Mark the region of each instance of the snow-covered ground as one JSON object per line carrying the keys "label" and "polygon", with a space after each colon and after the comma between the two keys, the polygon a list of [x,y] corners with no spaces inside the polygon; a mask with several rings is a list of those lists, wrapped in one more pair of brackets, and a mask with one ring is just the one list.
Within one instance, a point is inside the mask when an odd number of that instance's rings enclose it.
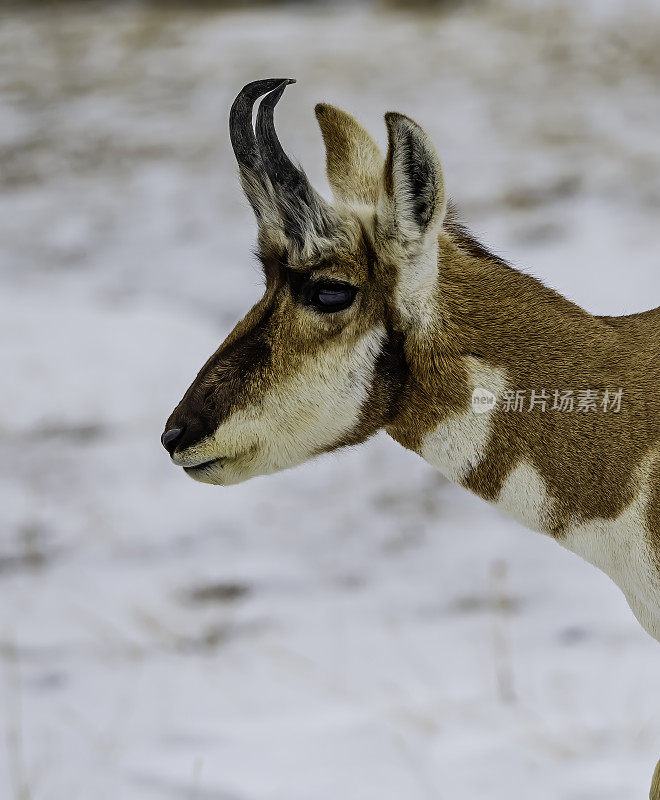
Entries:
{"label": "snow-covered ground", "polygon": [[252,257],[255,224],[239,190],[227,134],[227,110],[236,91],[253,77],[290,74],[298,79],[277,109],[280,137],[324,189],[322,144],[311,109],[326,99],[355,112],[382,141],[384,110],[404,110],[427,127],[444,161],[447,183],[471,227],[499,252],[597,313],[626,313],[660,304],[660,8],[655,0],[570,2],[505,0],[417,15],[354,3],[333,11],[303,6],[233,13],[203,7],[57,3],[0,11],[0,375],[0,657],[0,797],[12,800],[475,800],[631,800],[645,797],[660,747],[660,648],[639,628],[618,589],[597,570],[458,489],[385,437],[284,474],[225,489],[195,484],[170,464],[158,441],[164,421],[203,361],[260,293],[260,275]]}

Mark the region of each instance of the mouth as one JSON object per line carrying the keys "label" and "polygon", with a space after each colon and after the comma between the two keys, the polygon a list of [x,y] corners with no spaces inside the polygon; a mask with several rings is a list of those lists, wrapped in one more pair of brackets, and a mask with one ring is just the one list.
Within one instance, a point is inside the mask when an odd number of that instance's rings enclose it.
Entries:
{"label": "mouth", "polygon": [[228,460],[224,458],[215,458],[192,466],[183,466],[184,471],[188,474],[191,475],[199,474],[211,467],[220,466]]}
{"label": "mouth", "polygon": [[[199,482],[215,485],[226,485],[233,483],[240,482],[240,478],[245,468],[246,452],[233,455],[228,455],[202,460],[202,455],[197,463],[179,463],[185,459],[175,453],[172,459],[175,465],[181,467],[186,474],[192,479]],[[184,460],[193,461],[194,456],[189,456]],[[248,450],[247,453],[251,453],[255,450]]]}

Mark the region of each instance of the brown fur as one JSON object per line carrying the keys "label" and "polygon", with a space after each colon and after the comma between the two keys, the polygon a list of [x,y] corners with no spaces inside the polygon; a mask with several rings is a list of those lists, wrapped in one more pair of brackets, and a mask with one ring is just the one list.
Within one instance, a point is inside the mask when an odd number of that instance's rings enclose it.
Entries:
{"label": "brown fur", "polygon": [[[660,444],[660,310],[620,318],[594,317],[529,276],[515,270],[479,248],[449,221],[440,242],[439,292],[444,310],[432,345],[432,356],[423,355],[415,372],[416,387],[411,389],[412,415],[418,420],[412,440],[410,416],[390,426],[395,439],[418,451],[422,439],[445,415],[467,406],[469,398],[462,365],[465,355],[475,356],[493,366],[505,367],[513,388],[522,390],[587,389],[623,389],[623,400],[619,414],[608,412],[572,413],[529,411],[524,413],[496,411],[487,454],[465,481],[466,486],[489,500],[495,500],[507,476],[523,457],[531,461],[542,477],[554,502],[553,529],[559,535],[569,521],[617,517],[637,492],[636,473],[645,456]],[[422,409],[431,407],[435,413],[422,415]]]}
{"label": "brown fur", "polygon": [[[388,151],[385,160],[363,127],[344,111],[322,104],[315,109],[326,146],[328,176],[336,201],[336,209],[317,203],[328,225],[292,239],[270,205],[270,189],[247,187],[259,210],[259,253],[266,279],[266,293],[204,366],[166,424],[181,435],[170,454],[196,479],[216,483],[234,482],[293,465],[322,452],[362,442],[382,427],[405,447],[422,454],[427,440],[435,441],[440,466],[445,442],[432,438],[447,429],[450,447],[457,448],[468,466],[456,480],[486,500],[499,502],[514,470],[523,466],[538,483],[523,490],[521,504],[543,503],[540,527],[580,553],[580,536],[585,557],[616,576],[640,622],[659,639],[660,557],[660,308],[624,317],[594,316],[530,276],[516,270],[478,243],[447,210],[442,171],[430,139],[412,120],[399,114],[387,113]],[[619,410],[562,411],[529,409],[529,393],[594,390],[601,393],[624,390]],[[476,373],[527,394],[525,412],[507,411],[500,401],[483,427],[469,414]],[[306,293],[316,282],[331,279],[353,286],[353,302],[332,313],[309,304]],[[651,790],[651,800],[660,800],[660,763]],[[294,193],[287,199],[286,213],[294,213],[298,199]],[[485,438],[473,455],[471,447],[482,431]]]}
{"label": "brown fur", "polygon": [[[267,293],[205,365],[168,422],[168,426],[186,426],[185,445],[215,429],[233,410],[255,402],[268,387],[294,373],[302,359],[308,359],[332,337],[356,338],[380,321],[388,332],[370,392],[354,430],[335,443],[335,448],[362,441],[383,425],[400,444],[419,452],[425,435],[452,414],[469,409],[468,358],[476,358],[491,367],[505,369],[512,390],[624,390],[620,413],[505,412],[500,406],[493,415],[491,437],[484,457],[463,480],[465,486],[488,500],[496,500],[508,476],[524,458],[542,477],[552,503],[551,531],[560,537],[569,524],[596,518],[613,519],[631,502],[639,487],[639,465],[660,443],[660,309],[625,317],[595,317],[531,277],[517,271],[485,249],[459,225],[450,209],[439,235],[437,282],[427,304],[436,322],[422,335],[404,319],[393,297],[404,279],[399,262],[414,256],[420,245],[402,238],[392,211],[406,194],[396,194],[396,165],[410,176],[411,201],[425,191],[438,198],[443,177],[424,135],[409,118],[387,114],[389,147],[385,162],[371,137],[349,114],[322,103],[315,108],[326,146],[328,177],[340,202],[370,204],[379,210],[373,230],[362,219],[306,254],[294,257],[281,239],[270,239],[267,226],[261,228],[260,255],[266,273]],[[358,312],[313,319],[297,305],[294,283],[318,275],[338,277],[358,287]],[[651,499],[647,515],[656,552],[660,550],[658,517],[659,467],[651,475]]]}
{"label": "brown fur", "polygon": [[369,203],[375,203],[378,195],[379,185],[378,167],[382,161],[382,155],[371,137],[355,119],[330,105],[320,103],[314,108],[326,146],[326,167],[330,184],[334,187],[335,196],[338,200]]}
{"label": "brown fur", "polygon": [[[168,422],[168,427],[186,426],[185,445],[215,429],[232,411],[255,402],[267,387],[285,378],[334,336],[354,340],[379,321],[384,325],[388,335],[378,362],[369,396],[352,431],[334,444],[334,448],[360,442],[382,427],[407,448],[420,452],[423,437],[450,415],[469,409],[470,393],[467,359],[473,357],[492,367],[505,368],[511,388],[529,391],[624,389],[620,413],[506,412],[499,407],[493,415],[491,437],[484,457],[463,480],[465,486],[488,500],[496,500],[508,476],[523,459],[532,464],[543,480],[552,503],[551,532],[560,537],[569,524],[596,518],[615,519],[637,494],[641,462],[660,445],[660,309],[624,317],[595,317],[489,252],[463,229],[450,209],[439,236],[437,282],[430,301],[436,322],[423,336],[408,327],[393,299],[402,279],[399,260],[411,257],[416,245],[406,240],[396,246],[396,231],[353,223],[304,257],[294,257],[280,238],[270,239],[267,226],[261,228],[259,256],[264,264],[267,285],[265,297],[243,320],[203,368]],[[368,133],[349,114],[322,103],[315,108],[326,146],[328,177],[340,202],[396,203],[394,170],[397,136],[412,140],[398,162],[424,186],[428,176],[415,162],[424,162],[425,138],[417,136],[415,123],[401,115],[387,114],[389,146],[385,161]],[[349,317],[313,319],[297,305],[292,274],[339,277],[359,287],[358,311]],[[651,499],[647,513],[654,548],[660,553],[660,468],[656,466],[651,477]],[[441,182],[439,167],[430,177]]]}

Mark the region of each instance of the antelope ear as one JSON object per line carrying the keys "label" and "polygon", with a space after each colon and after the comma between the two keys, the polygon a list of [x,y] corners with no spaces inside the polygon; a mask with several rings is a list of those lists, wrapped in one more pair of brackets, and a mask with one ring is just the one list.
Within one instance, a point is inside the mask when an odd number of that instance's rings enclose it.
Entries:
{"label": "antelope ear", "polygon": [[388,236],[392,236],[407,244],[420,244],[430,236],[437,236],[446,212],[446,198],[441,164],[431,140],[417,123],[404,115],[389,111],[385,116],[388,134],[388,151],[385,164],[382,187],[377,210],[377,226]]}
{"label": "antelope ear", "polygon": [[374,205],[377,201],[384,160],[380,150],[371,136],[351,115],[331,105],[320,103],[315,106],[315,111],[325,144],[327,176],[335,199],[345,202],[360,202]]}

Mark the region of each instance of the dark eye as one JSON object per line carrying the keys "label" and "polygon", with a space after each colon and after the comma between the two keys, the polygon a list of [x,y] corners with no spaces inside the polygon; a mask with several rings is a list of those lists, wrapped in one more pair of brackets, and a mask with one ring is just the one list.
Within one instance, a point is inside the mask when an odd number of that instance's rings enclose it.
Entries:
{"label": "dark eye", "polygon": [[355,297],[356,292],[356,288],[350,284],[338,281],[321,281],[310,285],[306,294],[306,302],[311,305],[318,311],[324,313],[336,312],[348,308],[352,303]]}

